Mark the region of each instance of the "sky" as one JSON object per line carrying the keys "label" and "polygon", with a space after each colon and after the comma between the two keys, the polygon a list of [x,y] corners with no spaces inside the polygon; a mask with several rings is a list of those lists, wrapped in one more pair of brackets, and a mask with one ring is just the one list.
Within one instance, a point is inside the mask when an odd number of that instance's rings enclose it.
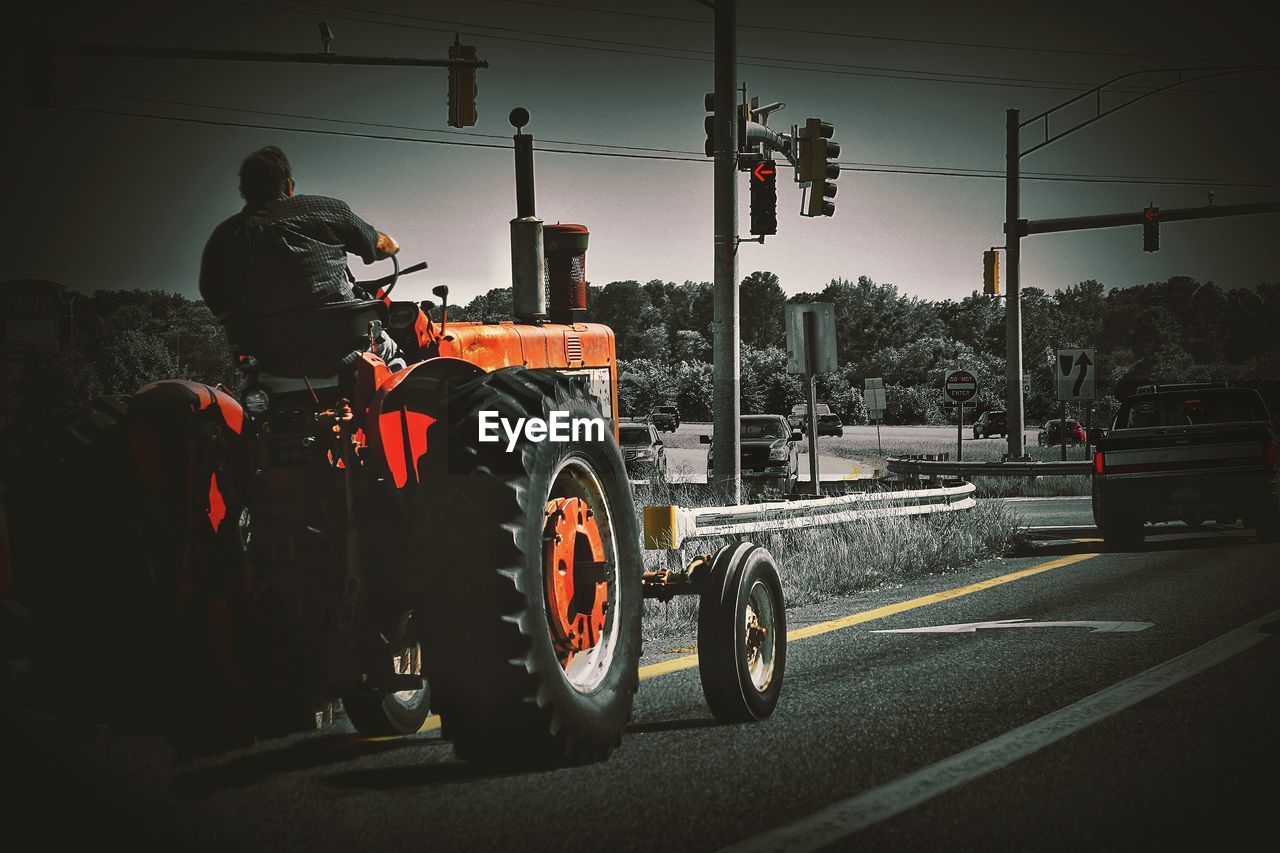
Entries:
{"label": "sky", "polygon": [[[25,45],[53,37],[66,42],[305,53],[321,50],[318,22],[328,22],[337,54],[444,58],[456,32],[491,66],[478,72],[478,125],[460,130],[447,127],[446,70],[68,57],[58,59],[54,109],[28,110],[16,51],[6,61],[5,245],[0,255],[0,280],[43,277],[87,293],[100,288],[165,289],[196,298],[200,251],[215,225],[241,207],[235,173],[243,156],[267,143],[281,146],[292,161],[298,192],[335,196],[401,243],[403,262],[429,261],[430,270],[401,282],[399,298],[426,298],[437,283],[449,284],[455,303],[510,282],[509,220],[516,215],[509,110],[527,107],[536,148],[537,213],[546,222],[582,223],[592,231],[586,271],[593,285],[618,280],[704,281],[713,279],[712,164],[703,151],[703,95],[713,87],[712,11],[695,0],[613,3],[602,0],[471,0],[446,3],[391,0],[196,0],[31,7],[18,27]],[[739,78],[762,103],[785,102],[769,123],[784,132],[812,115],[833,123],[843,165],[834,218],[804,218],[790,169],[779,170],[778,235],[739,247],[739,271],[772,270],[788,293],[820,290],[831,278],[868,276],[925,300],[958,299],[981,287],[982,251],[1003,244],[1005,111],[1015,107],[1027,119],[1120,74],[1151,69],[1275,64],[1273,32],[1247,4],[835,3],[739,1]],[[1273,71],[1233,74],[1145,99],[1023,158],[1022,217],[1032,219],[1189,207],[1250,203],[1279,199],[1280,80]],[[1053,290],[1092,278],[1115,288],[1186,275],[1230,289],[1280,281],[1277,215],[1164,223],[1159,253],[1143,253],[1139,226],[1028,237],[1023,241],[1023,285]],[[1049,126],[1055,133],[1093,114],[1093,100]],[[1167,71],[1130,79],[1149,88],[1175,79]],[[739,187],[742,234],[748,231],[746,174]],[[1103,96],[1103,110],[1139,93],[1136,89]],[[1023,131],[1024,148],[1044,136],[1043,124]]]}

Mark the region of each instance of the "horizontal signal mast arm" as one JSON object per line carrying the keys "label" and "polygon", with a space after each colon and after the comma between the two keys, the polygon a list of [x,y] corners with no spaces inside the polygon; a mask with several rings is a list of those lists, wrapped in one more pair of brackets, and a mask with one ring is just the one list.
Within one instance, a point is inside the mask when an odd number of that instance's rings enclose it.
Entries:
{"label": "horizontal signal mast arm", "polygon": [[201,60],[282,62],[348,65],[420,67],[462,67],[489,68],[489,63],[483,60],[437,59],[350,56],[321,53],[305,53],[301,54],[269,52],[162,48],[133,46],[81,44],[77,45],[59,45],[46,48],[43,52],[54,55],[141,58],[163,58]]}
{"label": "horizontal signal mast arm", "polygon": [[[1115,227],[1141,224],[1145,221],[1142,211],[1079,217],[1019,221],[1020,236],[1036,234]],[[1160,223],[1212,218],[1280,213],[1280,202],[1265,202],[1261,203],[1159,210]]]}

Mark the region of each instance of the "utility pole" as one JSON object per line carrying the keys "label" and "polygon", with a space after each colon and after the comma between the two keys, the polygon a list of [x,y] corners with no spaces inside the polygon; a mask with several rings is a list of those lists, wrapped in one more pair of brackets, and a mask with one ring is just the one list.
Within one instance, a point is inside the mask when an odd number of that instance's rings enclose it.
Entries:
{"label": "utility pole", "polygon": [[741,476],[739,427],[740,403],[739,300],[737,254],[738,235],[737,210],[737,181],[738,147],[735,100],[736,90],[736,0],[715,0],[714,124],[714,232],[713,337],[713,479],[715,486],[727,492],[727,502],[734,506],[741,501]]}
{"label": "utility pole", "polygon": [[1024,401],[1021,377],[1023,370],[1020,299],[1020,248],[1021,230],[1018,223],[1020,211],[1019,187],[1020,183],[1019,109],[1008,109],[1006,113],[1006,213],[1005,222],[1007,255],[1006,266],[1007,279],[1006,306],[1006,402],[1009,458],[1018,458],[1024,456]]}

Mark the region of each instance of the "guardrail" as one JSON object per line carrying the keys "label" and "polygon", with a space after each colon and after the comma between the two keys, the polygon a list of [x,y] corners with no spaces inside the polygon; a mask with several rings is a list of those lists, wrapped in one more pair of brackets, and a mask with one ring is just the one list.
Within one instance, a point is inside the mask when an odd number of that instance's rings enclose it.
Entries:
{"label": "guardrail", "polygon": [[987,462],[935,461],[905,457],[892,457],[887,460],[888,471],[901,475],[944,475],[964,477],[983,476],[1015,476],[1088,475],[1092,469],[1092,463],[1088,461],[1019,461]]}
{"label": "guardrail", "polygon": [[967,510],[976,507],[973,483],[962,483],[957,485],[881,492],[877,491],[858,492],[840,496],[738,506],[687,508],[675,506],[648,506],[644,508],[644,548],[650,550],[677,550],[688,540],[762,532],[797,529],[852,522],[874,517],[919,515],[929,513]]}

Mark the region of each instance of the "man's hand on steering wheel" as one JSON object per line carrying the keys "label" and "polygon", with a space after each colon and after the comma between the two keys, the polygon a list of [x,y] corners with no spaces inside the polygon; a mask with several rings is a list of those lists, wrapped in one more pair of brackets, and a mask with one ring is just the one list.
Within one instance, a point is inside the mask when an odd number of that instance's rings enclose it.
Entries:
{"label": "man's hand on steering wheel", "polygon": [[380,260],[388,258],[398,253],[400,247],[396,241],[388,235],[378,232],[375,246],[376,252],[376,258]]}

